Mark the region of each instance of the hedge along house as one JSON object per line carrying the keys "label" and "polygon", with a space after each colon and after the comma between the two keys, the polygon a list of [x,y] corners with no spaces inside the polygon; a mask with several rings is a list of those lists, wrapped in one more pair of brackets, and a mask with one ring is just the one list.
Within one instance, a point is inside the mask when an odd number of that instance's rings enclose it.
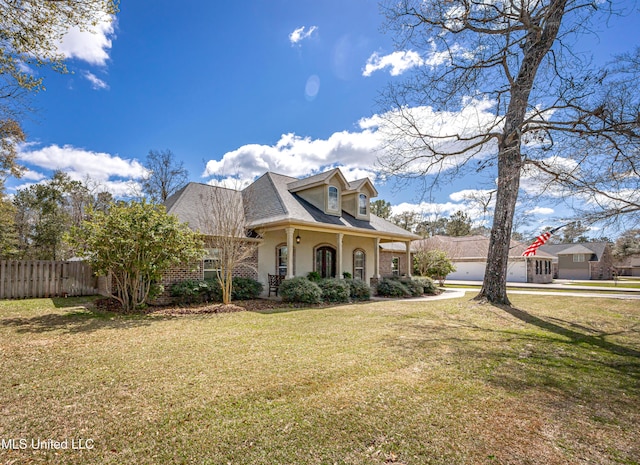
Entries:
{"label": "hedge along house", "polygon": [[[370,199],[377,196],[377,191],[368,178],[348,182],[338,168],[303,179],[268,172],[240,192],[198,183],[190,183],[166,201],[167,211],[207,236],[225,230],[217,227],[213,206],[207,199],[215,198],[217,204],[223,193],[227,196],[230,208],[243,212],[247,233],[242,237],[236,236],[239,241],[256,241],[255,253],[236,267],[233,274],[251,277],[263,283],[267,292],[270,275],[288,278],[304,276],[313,271],[324,277],[342,278],[346,272],[355,278],[374,283],[381,277],[380,244],[388,242],[401,242],[408,253],[411,241],[420,237],[370,213]],[[218,251],[210,248],[207,255],[197,267],[187,265],[168,274],[164,282],[165,286],[184,279],[204,279],[215,273]],[[409,263],[401,274],[412,275]]]}

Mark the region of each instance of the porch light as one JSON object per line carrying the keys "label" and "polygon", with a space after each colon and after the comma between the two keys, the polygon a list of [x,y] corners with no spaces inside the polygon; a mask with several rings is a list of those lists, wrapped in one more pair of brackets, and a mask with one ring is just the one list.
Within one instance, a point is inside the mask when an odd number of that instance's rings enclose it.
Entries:
{"label": "porch light", "polygon": [[300,235],[297,235],[296,240],[296,244],[300,244],[301,240],[301,239]]}

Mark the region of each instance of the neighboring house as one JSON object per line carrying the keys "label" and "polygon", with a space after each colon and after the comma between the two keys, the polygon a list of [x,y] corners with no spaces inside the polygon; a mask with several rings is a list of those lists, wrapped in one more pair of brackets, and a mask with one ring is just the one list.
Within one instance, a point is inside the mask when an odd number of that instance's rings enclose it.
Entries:
{"label": "neighboring house", "polygon": [[[228,198],[229,208],[243,209],[247,226],[254,232],[251,237],[240,239],[259,242],[255,255],[234,270],[234,274],[251,277],[267,285],[270,274],[287,277],[304,276],[314,270],[324,277],[342,277],[346,271],[356,278],[375,283],[381,276],[380,245],[387,242],[402,242],[407,251],[412,240],[420,237],[370,213],[370,199],[377,196],[377,191],[369,179],[348,182],[338,168],[327,172],[301,179],[269,172],[262,176],[242,191],[231,190],[198,183],[190,183],[166,201],[167,211],[205,235],[215,234],[215,218],[211,218],[207,211],[207,201],[215,191],[217,199],[222,191]],[[208,255],[199,266],[186,265],[169,273],[164,282],[165,286],[184,279],[202,279],[215,274],[217,250],[209,249]],[[409,267],[405,264],[402,274],[411,274]]]}
{"label": "neighboring house", "polygon": [[[489,246],[489,238],[477,235],[473,236],[452,237],[448,236],[435,236],[414,241],[411,247],[412,253],[418,250],[440,250],[445,251],[457,270],[446,277],[450,280],[460,280],[483,281]],[[528,245],[515,241],[511,241],[507,275],[507,281],[512,282],[545,283],[551,283],[553,279],[552,272],[552,256],[546,253],[538,251],[537,255],[532,257],[521,257]],[[406,263],[406,255],[397,244],[383,244],[382,263],[389,262],[396,259],[401,263]]]}
{"label": "neighboring house", "polygon": [[625,276],[640,277],[640,254],[636,254],[622,258],[618,258],[614,259],[614,267],[619,277],[620,276]]}
{"label": "neighboring house", "polygon": [[548,244],[541,246],[539,250],[554,256],[554,277],[561,279],[592,280],[608,280],[613,278],[613,257],[610,244],[606,242],[587,242],[583,243],[557,244]]}
{"label": "neighboring house", "polygon": [[[482,281],[487,263],[487,256],[489,252],[489,238],[482,236],[463,236],[459,237],[445,236],[434,236],[414,241],[411,245],[411,253],[421,250],[441,250],[447,253],[456,270],[448,275],[446,279],[470,281]],[[553,281],[552,268],[552,255],[539,251],[534,257],[523,257],[522,254],[528,245],[512,240],[509,251],[509,264],[507,270],[507,281],[512,282],[546,284]],[[406,253],[400,244],[382,244],[382,263],[398,263],[401,267],[406,261]],[[394,266],[387,267],[395,274]]]}

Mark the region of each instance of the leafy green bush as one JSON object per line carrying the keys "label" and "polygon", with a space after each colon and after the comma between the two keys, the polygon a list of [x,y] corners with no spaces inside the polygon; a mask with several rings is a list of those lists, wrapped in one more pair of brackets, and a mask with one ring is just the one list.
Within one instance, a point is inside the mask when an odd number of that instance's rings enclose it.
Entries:
{"label": "leafy green bush", "polygon": [[204,302],[210,300],[211,296],[211,286],[209,282],[200,280],[186,280],[184,281],[173,284],[170,290],[170,295],[176,298],[179,304],[191,304]]}
{"label": "leafy green bush", "polygon": [[343,280],[332,278],[321,280],[318,284],[322,292],[322,300],[329,302],[348,302],[350,295],[350,287],[348,283]]}
{"label": "leafy green bush", "polygon": [[279,293],[282,297],[284,301],[293,302],[298,302],[314,304],[322,302],[322,291],[317,284],[304,277],[296,277],[298,278],[285,279],[281,284],[279,288]]}
{"label": "leafy green bush", "polygon": [[307,274],[307,279],[313,282],[317,282],[316,283],[322,280],[321,274],[315,271],[312,271]]}
{"label": "leafy green bush", "polygon": [[352,275],[350,272],[346,272],[346,271],[341,274],[343,274],[343,278],[346,279],[352,279],[353,276]]}
{"label": "leafy green bush", "polygon": [[232,300],[248,300],[257,298],[261,293],[263,289],[262,283],[250,278],[234,277],[232,281]]}
{"label": "leafy green bush", "polygon": [[424,295],[424,286],[418,281],[411,278],[403,278],[399,280],[407,289],[412,297],[418,297]]}
{"label": "leafy green bush", "polygon": [[407,287],[403,283],[396,279],[385,278],[378,282],[376,289],[377,296],[388,297],[410,297],[411,293]]}
{"label": "leafy green bush", "polygon": [[[249,278],[237,277],[232,277],[232,285],[231,300],[248,300],[257,298],[263,290],[263,285],[259,282]],[[222,302],[222,288],[218,279],[207,280],[210,288],[209,299],[210,300],[218,302]]]}
{"label": "leafy green bush", "polygon": [[350,290],[350,296],[352,300],[369,300],[371,296],[371,288],[366,282],[359,279],[349,279],[345,281],[348,283]]}
{"label": "leafy green bush", "polygon": [[418,282],[423,286],[424,290],[424,294],[430,294],[432,295],[437,293],[438,291],[436,286],[434,282],[431,278],[425,277],[412,277],[413,280]]}
{"label": "leafy green bush", "polygon": [[[175,298],[179,304],[194,304],[213,301],[218,302],[222,302],[222,290],[218,279],[212,280],[187,280],[176,283],[172,286],[170,292],[171,296]],[[263,289],[263,284],[249,278],[233,277],[232,300],[246,300],[258,298]]]}

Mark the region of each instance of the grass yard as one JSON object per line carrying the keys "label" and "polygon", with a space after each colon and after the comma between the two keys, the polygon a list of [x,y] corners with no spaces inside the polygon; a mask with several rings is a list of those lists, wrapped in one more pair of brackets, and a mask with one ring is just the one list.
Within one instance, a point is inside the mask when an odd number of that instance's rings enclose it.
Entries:
{"label": "grass yard", "polygon": [[[504,309],[463,299],[422,302],[381,302],[325,308],[204,315],[127,317],[93,312],[83,299],[0,301],[0,431],[2,464],[419,464],[639,464],[640,456],[640,309],[637,301],[513,295],[514,309]],[[35,449],[39,441],[66,441],[66,449]]]}

